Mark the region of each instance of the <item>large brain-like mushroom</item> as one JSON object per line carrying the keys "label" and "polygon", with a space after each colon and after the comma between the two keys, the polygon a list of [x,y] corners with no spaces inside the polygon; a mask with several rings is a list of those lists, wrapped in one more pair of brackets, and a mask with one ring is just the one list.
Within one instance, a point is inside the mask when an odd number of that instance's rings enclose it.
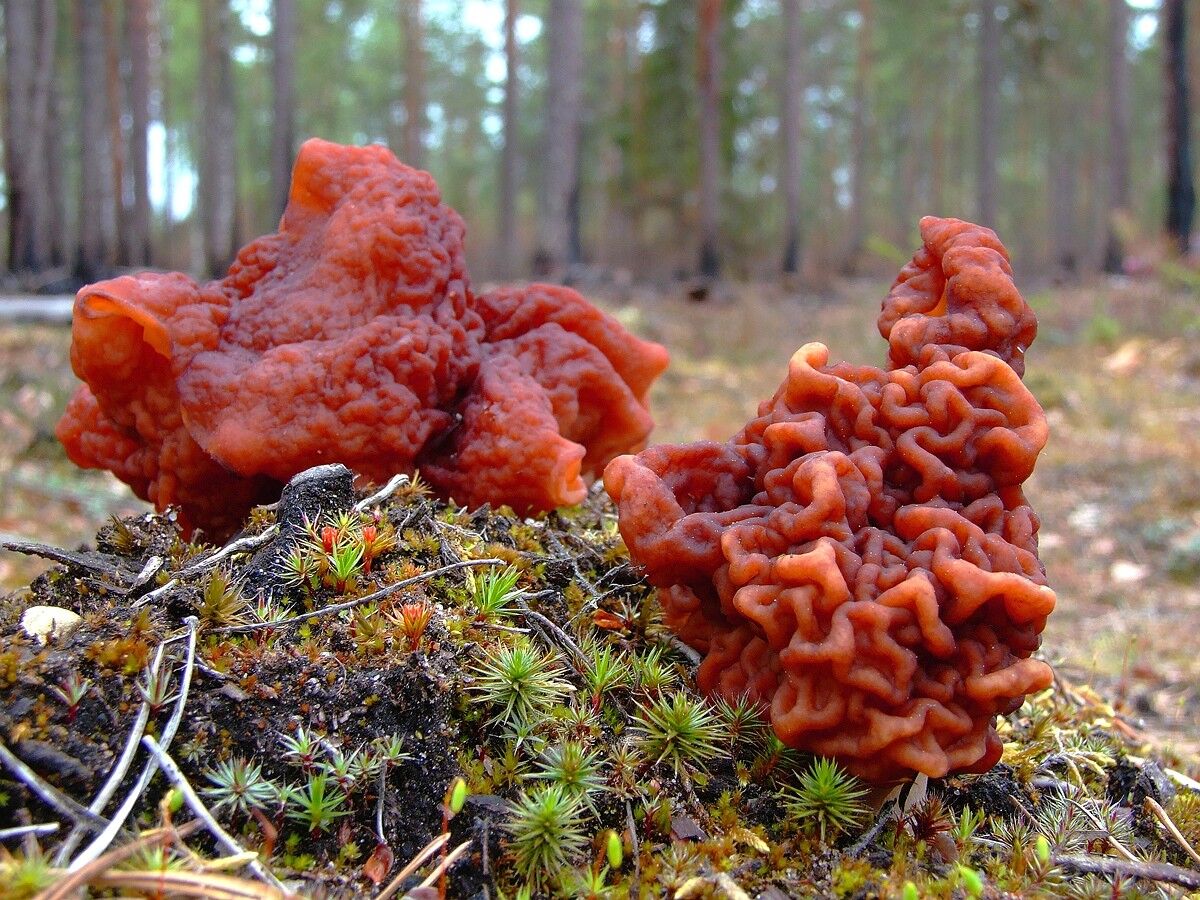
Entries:
{"label": "large brain-like mushroom", "polygon": [[1052,680],[1049,666],[1031,658],[1055,599],[1037,555],[1038,520],[1020,490],[1048,436],[1043,411],[1021,381],[1024,351],[1036,334],[1036,319],[1014,286],[1006,251],[989,229],[956,220],[927,218],[920,223],[924,246],[901,273],[883,305],[879,329],[890,345],[890,370],[829,362],[822,344],[806,344],[793,357],[784,384],[731,442],[656,447],[609,463],[604,483],[620,509],[620,528],[633,557],[659,587],[668,625],[704,655],[697,681],[706,692],[764,702],[777,735],[793,747],[836,757],[860,776],[879,781],[920,771],[930,776],[988,769],[1002,752],[993,721]]}
{"label": "large brain-like mushroom", "polygon": [[664,348],[635,338],[573,291],[545,284],[475,296],[465,273],[462,219],[441,201],[431,176],[403,165],[385,147],[347,147],[313,139],[304,144],[296,163],[289,202],[278,231],[243,248],[225,278],[201,285],[180,274],[124,277],[85,287],[75,301],[72,364],[83,382],[57,429],[70,457],[79,465],[109,469],[157,506],[180,505],[185,523],[220,537],[237,527],[252,504],[277,495],[281,483],[308,466],[337,460],[376,482],[418,465],[435,488],[465,504],[507,503],[524,512],[577,502],[585,495],[584,475],[598,473],[614,455],[640,447],[653,424],[645,405],[646,388],[667,364]]}

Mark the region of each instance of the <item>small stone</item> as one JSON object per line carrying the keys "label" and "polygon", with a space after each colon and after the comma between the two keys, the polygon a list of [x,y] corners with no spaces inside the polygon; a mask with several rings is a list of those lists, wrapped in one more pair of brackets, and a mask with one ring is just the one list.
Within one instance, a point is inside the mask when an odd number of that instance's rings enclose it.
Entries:
{"label": "small stone", "polygon": [[37,639],[44,647],[51,638],[61,638],[71,633],[81,623],[81,617],[73,611],[60,607],[39,605],[28,608],[22,616],[21,625],[28,635]]}

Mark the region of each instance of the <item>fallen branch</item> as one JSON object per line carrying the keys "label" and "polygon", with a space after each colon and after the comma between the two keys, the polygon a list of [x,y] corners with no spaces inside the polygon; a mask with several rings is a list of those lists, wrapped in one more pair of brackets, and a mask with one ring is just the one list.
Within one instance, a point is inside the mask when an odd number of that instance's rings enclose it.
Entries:
{"label": "fallen branch", "polygon": [[26,825],[0,829],[0,840],[6,840],[24,837],[28,835],[41,836],[52,834],[61,829],[58,822]]}
{"label": "fallen branch", "polygon": [[0,740],[0,761],[17,779],[23,783],[46,804],[62,815],[83,826],[97,831],[109,823],[102,817],[97,815],[54,787],[39,776],[28,766],[11,752],[4,743]]}
{"label": "fallen branch", "polygon": [[[188,806],[226,853],[237,856],[248,853],[216,820],[192,787],[174,761],[152,736],[147,735],[142,738],[142,743],[153,755],[174,787],[179,790]],[[282,894],[286,894],[287,890],[274,874],[255,856],[247,861],[247,867],[261,880]]]}
{"label": "fallen branch", "polygon": [[23,554],[38,556],[59,563],[86,569],[106,577],[118,580],[123,584],[130,578],[134,576],[111,561],[118,558],[91,551],[75,552],[35,542],[18,539],[7,539],[0,542],[0,548]]}
{"label": "fallen branch", "polygon": [[399,889],[402,883],[414,873],[430,858],[435,854],[448,842],[450,835],[444,832],[435,837],[413,857],[410,861],[373,900],[389,900]]}
{"label": "fallen branch", "polygon": [[568,634],[546,616],[534,610],[529,606],[524,597],[517,595],[515,599],[516,604],[526,616],[532,620],[544,634],[548,642],[557,645],[571,654],[576,660],[582,672],[590,669],[590,664],[588,658]]}
{"label": "fallen branch", "polygon": [[36,900],[65,900],[78,896],[78,891],[95,878],[147,847],[186,837],[199,828],[200,820],[194,820],[178,827],[165,827],[146,832],[126,844],[111,850],[76,870],[66,870],[62,879],[38,896]]}
{"label": "fallen branch", "polygon": [[352,508],[353,512],[360,513],[371,507],[380,503],[392,496],[398,488],[410,482],[410,477],[406,474],[402,473],[394,476],[388,481],[386,485],[377,492],[358,502]]}
{"label": "fallen branch", "polygon": [[1166,810],[1156,801],[1150,797],[1146,797],[1144,803],[1154,814],[1191,859],[1200,865],[1200,854],[1185,838]]}
{"label": "fallen branch", "polygon": [[[88,807],[94,813],[101,814],[124,778],[136,754],[139,742],[149,718],[150,708],[149,702],[144,699],[121,754],[106,780]],[[64,865],[76,848],[84,833],[80,826],[76,826],[63,842],[56,852],[55,864],[59,866]],[[166,646],[160,644],[150,667],[150,679],[157,677]]]}
{"label": "fallen branch", "polygon": [[502,565],[505,561],[495,558],[465,560],[428,571],[385,587],[370,594],[341,603],[332,605],[274,622],[261,622],[242,625],[220,627],[208,630],[205,634],[235,634],[248,633],[267,628],[276,629],[298,624],[316,618],[341,612],[368,603],[380,600],[406,587],[464,567],[487,565]]}
{"label": "fallen branch", "polygon": [[133,604],[134,608],[141,607],[162,596],[181,583],[181,581],[203,573],[213,568],[221,561],[236,553],[254,549],[273,540],[279,534],[280,528],[278,524],[273,524],[260,533],[234,541],[217,551],[183,568],[168,582],[143,596]]}
{"label": "fallen branch", "polygon": [[161,871],[115,871],[94,877],[89,883],[96,888],[117,888],[139,896],[159,897],[163,896],[204,898],[202,900],[273,900],[289,896],[277,889],[266,887],[255,882],[225,875],[195,872],[165,870]]}
{"label": "fallen branch", "polygon": [[1190,889],[1200,889],[1200,872],[1183,868],[1167,863],[1155,863],[1123,860],[1104,856],[1056,854],[1051,856],[1051,861],[1054,865],[1067,870],[1085,874],[1116,875],[1178,885]]}
{"label": "fallen branch", "polygon": [[[158,769],[158,761],[152,756],[146,763],[139,777],[112,819],[96,839],[70,862],[69,871],[76,872],[95,860],[107,849],[145,791]],[[172,714],[161,734],[161,747],[168,748],[182,719],[183,711],[187,701],[194,669],[198,620],[194,615],[184,620],[188,628],[187,637],[188,643],[184,667],[180,679],[180,688]]]}

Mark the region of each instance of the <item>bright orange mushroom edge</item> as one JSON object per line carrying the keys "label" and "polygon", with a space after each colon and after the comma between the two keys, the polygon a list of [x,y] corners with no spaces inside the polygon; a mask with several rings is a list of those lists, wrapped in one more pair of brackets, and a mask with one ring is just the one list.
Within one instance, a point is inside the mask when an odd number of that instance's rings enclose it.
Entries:
{"label": "bright orange mushroom edge", "polygon": [[928,217],[920,225],[924,245],[901,273],[884,302],[878,328],[890,346],[888,369],[829,362],[827,347],[813,342],[796,351],[780,389],[732,440],[656,447],[611,461],[603,475],[631,555],[659,588],[668,626],[704,656],[696,680],[706,693],[764,703],[777,736],[793,748],[837,758],[851,772],[878,783],[922,773],[932,777],[988,770],[1002,755],[995,718],[1018,707],[1025,695],[1050,686],[1053,671],[1032,656],[1056,599],[1037,554],[1038,519],[1021,492],[1049,432],[1043,410],[1022,382],[1024,352],[1036,335],[1036,319],[1015,286],[1006,250],[991,230],[958,220]]}
{"label": "bright orange mushroom edge", "polygon": [[402,164],[383,146],[352,147],[311,139],[300,149],[280,230],[244,246],[224,278],[201,284],[181,274],[138,274],[86,286],[76,295],[71,362],[83,382],[56,429],[71,459],[81,466],[108,469],[160,509],[177,504],[184,529],[203,528],[209,540],[235,532],[253,504],[278,498],[281,483],[311,465],[342,461],[365,480],[378,481],[417,468],[438,492],[468,506],[508,504],[523,514],[579,502],[586,494],[585,480],[618,454],[642,447],[653,424],[645,402],[649,386],[668,364],[665,348],[636,338],[570,288],[540,284],[476,294],[465,271],[463,220],[441,200],[432,176]]}

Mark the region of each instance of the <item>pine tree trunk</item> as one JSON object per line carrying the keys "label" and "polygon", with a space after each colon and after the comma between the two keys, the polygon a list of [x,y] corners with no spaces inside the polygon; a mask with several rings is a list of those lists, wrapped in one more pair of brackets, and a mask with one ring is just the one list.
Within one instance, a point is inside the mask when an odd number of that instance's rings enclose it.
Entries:
{"label": "pine tree trunk", "polygon": [[1124,249],[1120,231],[1122,226],[1121,221],[1130,214],[1130,123],[1128,46],[1129,8],[1126,0],[1109,0],[1108,41],[1108,94],[1109,130],[1107,235],[1104,262],[1105,272],[1118,273],[1123,270]]}
{"label": "pine tree trunk", "polygon": [[535,256],[535,273],[541,277],[560,276],[568,263],[573,262],[571,250],[571,204],[577,178],[578,145],[580,136],[581,90],[583,43],[583,0],[550,0],[546,18],[547,51],[548,59],[544,139],[543,148],[543,184],[540,198],[538,251]]}
{"label": "pine tree trunk", "polygon": [[784,245],[782,270],[785,275],[797,274],[801,269],[802,251],[802,191],[801,127],[803,104],[802,62],[803,42],[801,23],[801,0],[783,0],[784,30],[784,74],[782,83],[781,102],[782,160],[781,177],[785,200]]}
{"label": "pine tree trunk", "polygon": [[424,36],[421,0],[406,0],[400,4],[402,8],[405,56],[404,65],[404,95],[405,117],[403,132],[403,161],[414,168],[425,168],[424,136],[426,128],[425,117],[425,85]]}
{"label": "pine tree trunk", "polygon": [[699,15],[699,55],[698,78],[700,139],[699,144],[699,230],[700,234],[699,263],[699,274],[706,278],[716,278],[720,275],[721,262],[718,250],[720,214],[720,130],[721,36],[722,0],[700,0]]}
{"label": "pine tree trunk", "polygon": [[125,141],[122,125],[124,107],[121,72],[122,64],[122,29],[119,17],[121,10],[116,0],[104,0],[104,15],[105,71],[110,152],[109,171],[112,214],[111,261],[118,265],[127,265],[129,256],[128,237],[128,220],[131,210],[126,203],[125,189],[126,167]]}
{"label": "pine tree trunk", "polygon": [[869,114],[870,94],[869,89],[873,64],[873,0],[859,0],[858,7],[860,18],[853,107],[852,132],[853,166],[851,176],[851,193],[846,250],[841,269],[846,274],[853,274],[857,271],[866,238],[867,174],[870,138],[870,125]]}
{"label": "pine tree trunk", "polygon": [[516,200],[519,161],[518,150],[518,99],[519,77],[515,24],[518,13],[517,0],[506,0],[505,47],[506,73],[503,109],[503,130],[504,140],[500,174],[499,225],[498,244],[500,249],[499,274],[511,277],[517,270],[519,247],[517,231]]}
{"label": "pine tree trunk", "polygon": [[95,0],[77,0],[78,54],[80,94],[80,187],[78,275],[86,281],[98,280],[111,263],[115,225],[113,218],[115,203],[112,188],[112,159],[109,148],[111,124],[108,113],[107,67],[103,5]]}
{"label": "pine tree trunk", "polygon": [[145,265],[150,262],[150,220],[148,146],[150,115],[150,61],[151,49],[150,26],[150,0],[129,0],[126,20],[130,62],[129,100],[131,115],[130,150],[130,173],[133,204],[129,223],[128,240],[130,264]]}
{"label": "pine tree trunk", "polygon": [[1000,46],[999,23],[996,17],[996,0],[979,0],[980,27],[978,53],[978,98],[977,195],[979,224],[995,228],[997,213],[997,168],[998,112],[1000,69]]}
{"label": "pine tree trunk", "polygon": [[227,0],[203,0],[202,118],[199,124],[202,140],[201,166],[199,190],[205,265],[209,274],[216,276],[223,273],[232,259],[235,247],[236,179],[235,118],[232,67],[230,48],[231,14]]}
{"label": "pine tree trunk", "polygon": [[1163,0],[1162,21],[1164,49],[1166,99],[1165,107],[1167,154],[1167,202],[1166,231],[1175,251],[1185,253],[1189,250],[1195,200],[1190,142],[1190,119],[1186,24],[1187,3],[1183,0]]}
{"label": "pine tree trunk", "polygon": [[281,215],[286,204],[290,187],[290,176],[295,148],[295,58],[297,26],[295,0],[274,0],[272,42],[273,125],[271,151],[272,215]]}
{"label": "pine tree trunk", "polygon": [[6,95],[5,156],[9,225],[8,267],[15,272],[34,273],[44,271],[53,260],[53,209],[46,187],[51,141],[49,125],[54,79],[55,38],[58,31],[55,0],[5,0],[5,91]]}

